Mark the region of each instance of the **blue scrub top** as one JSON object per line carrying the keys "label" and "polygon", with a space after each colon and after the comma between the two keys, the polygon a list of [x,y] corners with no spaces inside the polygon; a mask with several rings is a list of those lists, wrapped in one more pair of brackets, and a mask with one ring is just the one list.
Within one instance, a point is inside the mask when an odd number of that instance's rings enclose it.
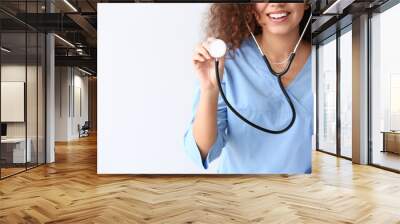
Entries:
{"label": "blue scrub top", "polygon": [[[200,90],[198,85],[196,90],[191,122],[184,135],[184,149],[194,162],[205,170],[213,160],[220,157],[218,173],[252,174],[256,173],[271,174],[288,174],[311,173],[311,159],[313,124],[313,105],[311,61],[311,55],[300,72],[295,77],[286,89],[293,102],[297,114],[295,122],[290,129],[282,134],[271,134],[259,131],[245,123],[229,110],[220,95],[218,100],[217,117],[218,131],[216,140],[209,152],[206,159],[203,161],[193,135],[192,125],[200,96]],[[225,94],[232,105],[249,120],[263,127],[274,130],[279,130],[287,126],[291,119],[291,110],[280,89],[277,78],[269,71],[253,39],[247,38],[242,43],[240,47],[233,52],[234,58],[225,60],[224,73],[222,84]]]}

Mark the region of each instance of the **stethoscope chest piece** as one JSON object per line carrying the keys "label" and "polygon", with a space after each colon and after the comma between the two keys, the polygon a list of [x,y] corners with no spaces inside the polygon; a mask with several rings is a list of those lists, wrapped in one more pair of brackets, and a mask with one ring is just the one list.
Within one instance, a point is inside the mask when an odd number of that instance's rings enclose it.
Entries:
{"label": "stethoscope chest piece", "polygon": [[209,52],[212,57],[217,59],[224,56],[226,52],[227,47],[224,41],[220,39],[215,39],[209,44],[208,49]]}

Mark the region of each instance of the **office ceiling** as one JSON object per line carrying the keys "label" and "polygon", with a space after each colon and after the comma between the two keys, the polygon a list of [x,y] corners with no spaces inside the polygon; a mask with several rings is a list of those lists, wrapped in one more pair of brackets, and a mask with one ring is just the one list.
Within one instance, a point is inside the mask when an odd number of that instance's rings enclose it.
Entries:
{"label": "office ceiling", "polygon": [[352,23],[353,18],[358,16],[364,13],[374,13],[378,12],[389,5],[394,4],[398,0],[338,0],[334,1],[322,0],[313,0],[314,10],[314,20],[312,26],[313,43],[315,44],[319,43],[324,40],[336,33],[336,31],[344,28]]}

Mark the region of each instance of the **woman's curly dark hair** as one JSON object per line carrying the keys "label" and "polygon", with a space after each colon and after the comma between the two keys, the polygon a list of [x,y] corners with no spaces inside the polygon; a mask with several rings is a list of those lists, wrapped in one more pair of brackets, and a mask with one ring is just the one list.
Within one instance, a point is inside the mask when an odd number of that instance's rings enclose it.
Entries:
{"label": "woman's curly dark hair", "polygon": [[[229,50],[234,50],[240,47],[243,40],[250,36],[250,34],[246,25],[245,19],[255,35],[260,34],[262,30],[257,21],[253,13],[255,4],[253,3],[247,4],[249,3],[239,4],[235,3],[229,4],[214,3],[212,4],[208,13],[206,24],[206,35],[209,37],[215,37],[223,40],[227,43]],[[311,12],[311,6],[307,11],[306,11],[300,24],[300,32],[302,32],[306,24]],[[311,26],[308,26],[304,39],[311,42]]]}

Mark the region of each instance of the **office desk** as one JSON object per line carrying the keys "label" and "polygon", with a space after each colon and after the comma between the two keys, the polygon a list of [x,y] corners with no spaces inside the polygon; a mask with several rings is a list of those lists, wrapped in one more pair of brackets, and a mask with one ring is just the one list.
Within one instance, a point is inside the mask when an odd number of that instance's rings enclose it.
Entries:
{"label": "office desk", "polygon": [[383,133],[383,148],[382,152],[390,152],[398,154],[400,154],[400,131],[392,132],[394,131],[385,131],[380,133]]}
{"label": "office desk", "polygon": [[6,163],[20,163],[31,162],[31,148],[32,142],[30,138],[27,138],[27,142],[26,153],[25,155],[25,138],[8,138],[4,139],[1,139],[1,153],[2,159],[5,159]]}

